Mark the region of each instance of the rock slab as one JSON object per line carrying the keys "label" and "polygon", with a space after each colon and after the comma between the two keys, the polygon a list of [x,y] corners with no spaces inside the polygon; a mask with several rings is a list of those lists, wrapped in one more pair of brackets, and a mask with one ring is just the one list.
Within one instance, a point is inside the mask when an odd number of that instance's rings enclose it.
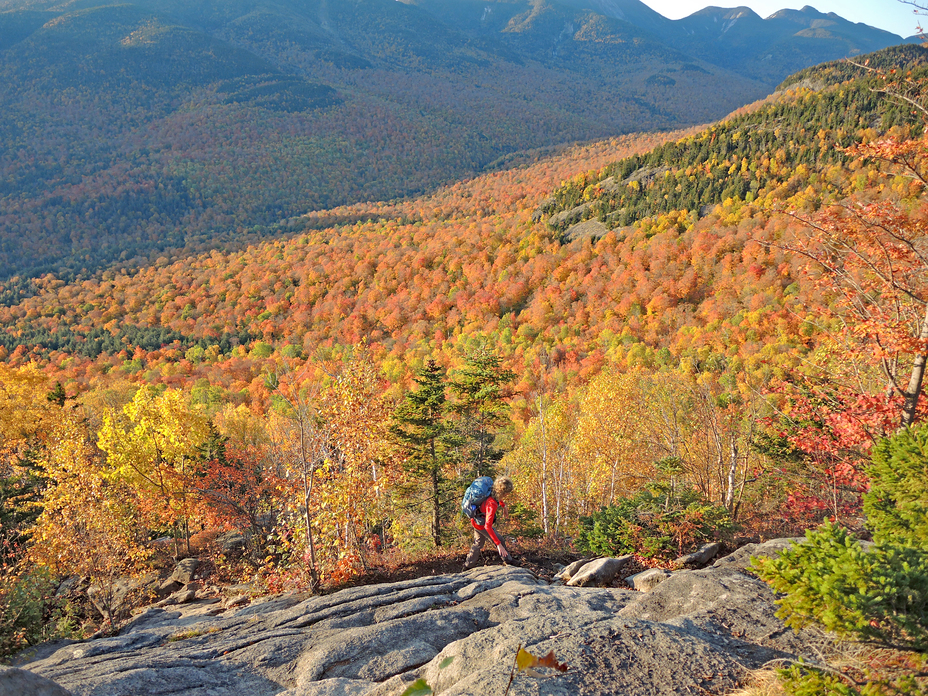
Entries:
{"label": "rock slab", "polygon": [[772,594],[765,584],[733,565],[675,572],[647,593],[621,588],[598,588],[551,585],[522,568],[494,566],[382,585],[357,587],[307,599],[283,595],[235,608],[197,603],[148,609],[115,637],[42,648],[22,667],[69,690],[75,696],[164,696],[181,693],[187,696],[327,696],[399,696],[416,678],[425,678],[436,692],[447,696],[505,692],[518,646],[540,656],[552,651],[569,670],[541,677],[517,673],[509,692],[511,696],[599,694],[634,696],[725,693],[737,687],[749,671],[772,659],[808,655],[804,641],[776,619]]}
{"label": "rock slab", "polygon": [[72,696],[70,692],[52,681],[26,670],[10,667],[0,666],[0,696]]}

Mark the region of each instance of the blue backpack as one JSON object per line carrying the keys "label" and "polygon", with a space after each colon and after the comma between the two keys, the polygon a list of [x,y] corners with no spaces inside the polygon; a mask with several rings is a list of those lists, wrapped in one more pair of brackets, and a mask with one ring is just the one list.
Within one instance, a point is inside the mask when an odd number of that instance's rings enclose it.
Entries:
{"label": "blue backpack", "polygon": [[478,509],[491,495],[493,487],[493,478],[485,476],[476,479],[466,490],[462,502],[462,513],[468,517],[479,521],[483,516]]}

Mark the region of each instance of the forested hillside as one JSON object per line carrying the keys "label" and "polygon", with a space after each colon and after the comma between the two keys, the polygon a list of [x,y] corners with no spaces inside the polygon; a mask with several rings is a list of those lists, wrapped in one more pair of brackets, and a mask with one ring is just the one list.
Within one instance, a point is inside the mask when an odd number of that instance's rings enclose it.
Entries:
{"label": "forested hillside", "polygon": [[[295,219],[286,236],[224,251],[216,249],[72,282],[49,273],[35,279],[28,298],[9,295],[0,312],[0,426],[6,607],[44,593],[63,575],[82,575],[111,590],[117,575],[150,568],[160,553],[151,540],[168,536],[177,557],[230,528],[248,537],[243,559],[216,557],[211,572],[229,582],[246,578],[271,591],[325,587],[348,581],[378,559],[461,547],[468,531],[456,509],[463,486],[477,474],[507,473],[516,481],[509,531],[513,540],[572,538],[578,553],[634,553],[644,564],[661,564],[712,539],[730,544],[802,531],[826,519],[860,532],[871,478],[886,475],[873,452],[891,456],[887,438],[900,428],[919,433],[926,413],[920,382],[925,364],[926,117],[924,48],[907,47],[869,56],[866,70],[838,62],[798,75],[778,94],[705,129],[623,137],[560,150],[521,153],[504,168],[406,200],[360,203],[315,211]],[[3,637],[6,651],[49,634],[81,635],[103,619],[64,606],[58,624],[13,620]],[[911,544],[886,563],[922,583],[924,559],[908,562]],[[896,493],[884,493],[873,505],[894,510]],[[923,518],[923,498],[899,503]]]}
{"label": "forested hillside", "polygon": [[[661,36],[638,24],[579,7],[549,3],[496,3],[482,24],[471,2],[413,5],[386,0],[280,2],[272,6],[147,0],[131,4],[83,3],[79,5],[6,0],[0,4],[0,271],[2,282],[18,276],[13,297],[33,291],[27,279],[51,272],[63,279],[86,278],[102,268],[134,265],[289,234],[291,219],[310,210],[419,194],[488,168],[512,152],[645,130],[671,129],[710,121],[771,91],[780,77],[747,75],[678,50],[675,35]],[[836,48],[825,37],[820,41],[832,58],[893,43],[897,37],[862,34]],[[795,45],[788,53],[804,67],[823,58]]]}
{"label": "forested hillside", "polygon": [[[538,379],[529,375],[542,354],[556,356],[553,369],[562,383],[570,371],[595,372],[606,358],[631,350],[668,351],[678,358],[697,349],[736,354],[761,349],[767,341],[731,343],[705,327],[716,320],[740,326],[746,312],[760,312],[753,321],[780,310],[796,277],[784,269],[779,252],[746,243],[757,229],[770,225],[770,211],[791,206],[807,210],[868,185],[876,170],[857,169],[839,148],[893,129],[908,128],[900,110],[869,90],[866,75],[844,84],[847,68],[835,65],[817,70],[818,91],[800,87],[697,134],[630,137],[461,183],[425,198],[390,204],[365,204],[311,214],[293,222],[293,238],[226,253],[216,252],[72,285],[50,276],[40,280],[38,295],[0,310],[7,352],[67,365],[67,378],[85,380],[81,373],[102,358],[120,370],[146,374],[147,381],[174,383],[175,357],[191,349],[218,346],[214,360],[188,362],[185,369],[223,384],[235,399],[261,371],[260,360],[245,379],[232,380],[220,357],[240,354],[255,341],[299,356],[364,340],[391,365],[395,380],[437,351],[453,353],[485,340],[520,367],[529,385]],[[912,47],[881,56],[886,65],[921,65],[923,49]],[[568,226],[585,216],[599,223],[573,229]],[[571,182],[546,199],[545,192],[564,178]]]}
{"label": "forested hillside", "polygon": [[[606,229],[628,226],[656,214],[682,210],[697,219],[705,206],[730,200],[756,204],[767,208],[787,198],[798,207],[816,208],[825,200],[847,193],[840,165],[848,161],[843,149],[863,139],[870,140],[892,131],[906,136],[915,132],[910,106],[902,102],[889,104],[877,90],[879,79],[876,72],[865,78],[863,70],[845,62],[801,72],[783,83],[787,94],[744,115],[736,115],[691,137],[618,162],[570,182],[559,190],[542,208],[554,228],[569,235],[570,226],[586,220],[596,220]],[[921,47],[909,46],[889,49],[867,60],[871,68],[887,71],[910,69],[914,80],[928,72],[928,63]],[[795,198],[797,194],[807,196],[807,202]]]}

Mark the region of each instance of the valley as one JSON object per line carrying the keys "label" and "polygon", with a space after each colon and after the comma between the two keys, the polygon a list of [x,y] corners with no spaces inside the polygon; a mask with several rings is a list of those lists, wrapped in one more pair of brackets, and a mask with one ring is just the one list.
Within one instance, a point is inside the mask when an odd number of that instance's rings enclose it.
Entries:
{"label": "valley", "polygon": [[[88,277],[107,267],[130,268],[159,259],[278,236],[301,213],[345,204],[418,195],[480,171],[515,152],[642,131],[669,130],[709,122],[770,93],[790,72],[825,60],[860,54],[896,43],[900,38],[806,10],[765,20],[745,17],[721,40],[711,30],[663,19],[636,1],[626,1],[620,17],[571,4],[502,2],[484,8],[470,1],[406,3],[383,0],[284,2],[268,7],[148,0],[130,5],[73,5],[5,0],[0,6],[0,105],[5,116],[0,122],[0,280],[28,279],[50,273],[67,280]],[[820,28],[814,40],[802,34],[813,25]],[[776,45],[757,41],[758,31]],[[725,40],[741,42],[734,53]]]}

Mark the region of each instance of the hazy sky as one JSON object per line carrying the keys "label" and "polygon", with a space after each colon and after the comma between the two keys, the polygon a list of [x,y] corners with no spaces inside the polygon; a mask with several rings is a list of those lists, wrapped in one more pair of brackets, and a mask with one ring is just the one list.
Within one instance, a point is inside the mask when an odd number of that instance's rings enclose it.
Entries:
{"label": "hazy sky", "polygon": [[[788,0],[643,0],[644,3],[666,17],[676,19],[687,16],[707,6],[728,7],[748,6],[763,18],[781,9],[799,9],[807,4],[824,13],[833,12],[850,21],[861,22],[906,37],[914,35],[920,18],[923,26],[928,30],[928,15],[920,17],[913,14],[914,7],[894,0],[811,0],[795,2]],[[928,8],[928,0],[920,3]]]}

